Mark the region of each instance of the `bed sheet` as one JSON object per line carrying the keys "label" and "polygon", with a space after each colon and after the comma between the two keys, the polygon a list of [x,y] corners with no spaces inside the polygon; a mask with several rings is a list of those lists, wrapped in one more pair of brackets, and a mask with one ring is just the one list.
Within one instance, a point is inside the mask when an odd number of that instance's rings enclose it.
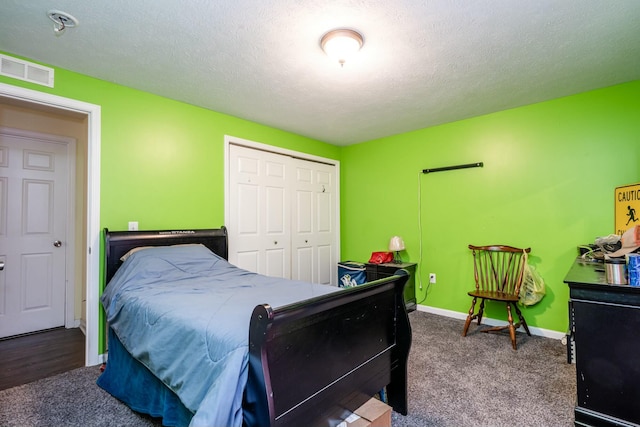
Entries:
{"label": "bed sheet", "polygon": [[242,398],[247,379],[248,359],[248,336],[250,317],[256,305],[269,303],[273,308],[341,290],[336,287],[268,277],[237,268],[200,245],[149,248],[136,252],[126,259],[106,288],[101,298],[108,323],[126,350],[177,395],[187,409],[194,413],[191,426],[209,425],[242,426]]}

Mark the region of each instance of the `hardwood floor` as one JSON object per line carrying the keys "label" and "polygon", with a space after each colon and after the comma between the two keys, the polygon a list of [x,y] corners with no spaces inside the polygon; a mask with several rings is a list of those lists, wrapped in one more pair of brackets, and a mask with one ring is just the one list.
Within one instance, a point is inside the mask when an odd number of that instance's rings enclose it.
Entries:
{"label": "hardwood floor", "polygon": [[23,336],[0,340],[0,390],[23,384],[54,375],[84,366],[85,360],[85,336],[79,328],[66,329],[62,327]]}

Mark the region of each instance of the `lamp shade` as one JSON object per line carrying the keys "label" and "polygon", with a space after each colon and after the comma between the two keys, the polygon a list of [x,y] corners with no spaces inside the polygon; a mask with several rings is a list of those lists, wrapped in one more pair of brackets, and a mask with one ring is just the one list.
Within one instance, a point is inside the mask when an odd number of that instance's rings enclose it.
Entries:
{"label": "lamp shade", "polygon": [[390,239],[389,246],[389,250],[392,251],[400,251],[405,249],[405,244],[403,240],[400,236],[394,236]]}

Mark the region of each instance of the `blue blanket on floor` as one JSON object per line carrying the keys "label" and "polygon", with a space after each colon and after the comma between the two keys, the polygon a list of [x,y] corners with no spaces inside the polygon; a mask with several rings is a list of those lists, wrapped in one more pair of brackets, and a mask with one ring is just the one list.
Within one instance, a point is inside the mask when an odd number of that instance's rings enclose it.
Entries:
{"label": "blue blanket on floor", "polygon": [[199,244],[167,247],[154,247],[138,251],[129,256],[112,279],[101,297],[108,323],[126,350],[150,371],[175,394],[186,408],[194,414],[190,426],[242,426],[242,398],[247,378],[249,320],[255,305],[267,303],[275,307],[338,291],[336,287],[268,277],[237,268]]}

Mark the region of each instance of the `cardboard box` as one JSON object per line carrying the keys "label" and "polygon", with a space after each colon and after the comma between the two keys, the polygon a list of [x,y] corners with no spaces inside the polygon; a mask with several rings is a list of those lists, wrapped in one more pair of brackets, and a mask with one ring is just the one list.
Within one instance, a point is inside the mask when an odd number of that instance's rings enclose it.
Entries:
{"label": "cardboard box", "polygon": [[391,407],[387,405],[383,402],[375,398],[371,398],[371,399],[355,410],[353,414],[350,416],[342,423],[337,427],[391,427]]}

